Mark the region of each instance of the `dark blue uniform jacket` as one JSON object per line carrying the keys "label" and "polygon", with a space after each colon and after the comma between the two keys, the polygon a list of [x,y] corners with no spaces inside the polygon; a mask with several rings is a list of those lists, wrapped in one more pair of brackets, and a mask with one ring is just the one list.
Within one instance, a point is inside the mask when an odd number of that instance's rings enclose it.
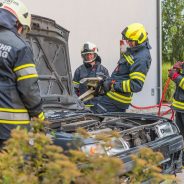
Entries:
{"label": "dark blue uniform jacket", "polygon": [[114,89],[113,89],[106,94],[112,101],[112,103],[114,103],[119,106],[123,109],[127,109],[131,103],[133,93],[139,92],[142,90],[146,77],[146,76],[151,64],[151,58],[150,51],[151,47],[147,41],[142,44],[128,50],[126,54],[123,54],[121,58],[118,62],[117,66],[113,72],[109,80],[114,81]]}

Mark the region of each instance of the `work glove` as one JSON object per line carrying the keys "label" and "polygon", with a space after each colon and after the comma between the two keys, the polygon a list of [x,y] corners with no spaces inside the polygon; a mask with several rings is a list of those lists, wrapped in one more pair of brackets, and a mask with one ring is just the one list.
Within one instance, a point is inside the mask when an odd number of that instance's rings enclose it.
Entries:
{"label": "work glove", "polygon": [[103,84],[104,80],[100,80],[98,83],[97,87],[95,89],[94,95],[95,97],[100,95],[104,95],[103,90],[102,92]]}
{"label": "work glove", "polygon": [[168,77],[172,80],[174,81],[180,74],[179,74],[177,69],[171,68],[173,69],[168,70]]}
{"label": "work glove", "polygon": [[111,90],[114,91],[114,87],[115,81],[113,80],[105,80],[103,83],[103,89],[105,93]]}
{"label": "work glove", "polygon": [[183,61],[178,61],[173,65],[173,69],[177,69],[178,70],[182,69],[182,66],[184,63]]}

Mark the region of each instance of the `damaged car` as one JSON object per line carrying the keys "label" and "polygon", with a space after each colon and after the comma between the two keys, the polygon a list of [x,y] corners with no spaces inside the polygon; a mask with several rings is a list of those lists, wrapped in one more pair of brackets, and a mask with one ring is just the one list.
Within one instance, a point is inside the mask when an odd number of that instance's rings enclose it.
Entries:
{"label": "damaged car", "polygon": [[69,32],[54,21],[50,19],[34,15],[32,18],[32,30],[26,35],[26,39],[32,48],[37,69],[39,76],[39,84],[44,107],[45,114],[50,123],[50,128],[56,132],[53,140],[55,144],[61,146],[65,149],[69,149],[68,146],[75,148],[74,142],[76,130],[80,127],[84,128],[87,132],[94,134],[100,134],[114,130],[119,132],[120,137],[112,140],[114,142],[113,147],[107,149],[100,145],[100,142],[94,139],[87,139],[81,138],[81,142],[80,146],[82,151],[89,155],[92,149],[99,153],[108,154],[106,155],[118,157],[125,163],[125,172],[131,171],[133,164],[130,155],[138,152],[139,148],[144,146],[151,148],[156,151],[159,151],[163,154],[164,158],[160,164],[164,173],[169,173],[173,174],[181,170],[182,164],[182,151],[184,147],[183,140],[175,123],[168,119],[152,115],[129,113],[111,113],[95,115],[91,113],[75,95],[72,85],[72,75],[70,63],[68,42]]}

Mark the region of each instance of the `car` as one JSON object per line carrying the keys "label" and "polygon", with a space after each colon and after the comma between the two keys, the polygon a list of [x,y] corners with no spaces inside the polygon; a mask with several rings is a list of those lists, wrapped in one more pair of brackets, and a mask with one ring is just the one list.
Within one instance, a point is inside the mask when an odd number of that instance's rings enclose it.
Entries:
{"label": "car", "polygon": [[78,128],[81,127],[91,134],[95,135],[115,130],[120,133],[120,137],[112,139],[113,145],[110,149],[106,149],[101,143],[94,138],[80,138],[80,149],[87,154],[91,154],[90,152],[94,147],[97,152],[120,158],[125,163],[125,173],[131,171],[133,167],[133,162],[130,156],[132,154],[136,154],[141,147],[147,147],[151,148],[155,151],[160,151],[164,157],[160,164],[164,173],[169,173],[173,174],[180,171],[182,167],[182,155],[184,146],[182,137],[179,133],[178,128],[174,122],[166,118],[160,117],[154,115],[131,113],[121,113],[123,112],[100,114],[92,114],[75,95],[72,85],[72,75],[70,63],[68,40],[69,36],[69,31],[64,28],[51,19],[39,16],[33,15],[31,31],[25,37],[33,50],[34,58],[39,76],[39,82],[45,115],[49,122],[49,126],[52,131],[55,131],[55,135],[53,139],[54,144],[61,146],[65,149],[69,149],[69,145],[75,149],[75,134]]}

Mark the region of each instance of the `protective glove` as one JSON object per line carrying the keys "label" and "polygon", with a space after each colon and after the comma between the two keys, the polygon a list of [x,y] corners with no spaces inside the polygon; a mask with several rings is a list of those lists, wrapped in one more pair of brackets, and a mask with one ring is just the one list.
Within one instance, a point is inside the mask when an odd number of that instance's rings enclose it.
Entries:
{"label": "protective glove", "polygon": [[95,90],[94,95],[95,97],[100,95],[104,95],[104,94],[101,89],[103,88],[103,84],[104,80],[100,80],[98,83],[98,84]]}
{"label": "protective glove", "polygon": [[182,66],[184,63],[183,61],[178,61],[173,65],[173,69],[177,69],[178,70],[182,69]]}
{"label": "protective glove", "polygon": [[115,81],[113,80],[105,80],[103,83],[103,89],[105,93],[111,90],[114,91],[114,87]]}
{"label": "protective glove", "polygon": [[168,70],[168,77],[172,80],[174,81],[180,74],[179,74],[177,69],[171,68],[173,69]]}

